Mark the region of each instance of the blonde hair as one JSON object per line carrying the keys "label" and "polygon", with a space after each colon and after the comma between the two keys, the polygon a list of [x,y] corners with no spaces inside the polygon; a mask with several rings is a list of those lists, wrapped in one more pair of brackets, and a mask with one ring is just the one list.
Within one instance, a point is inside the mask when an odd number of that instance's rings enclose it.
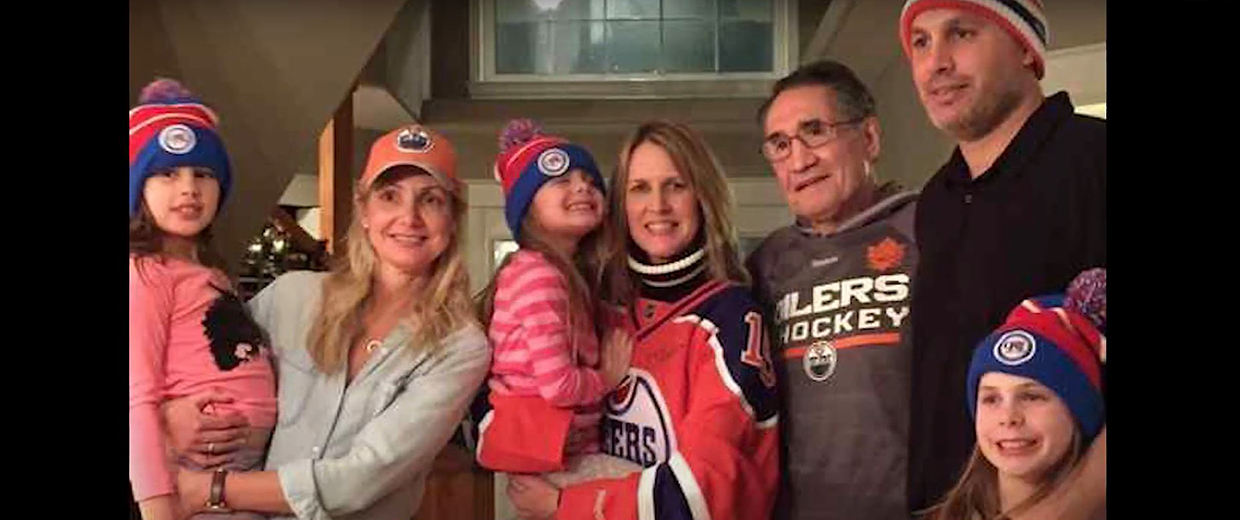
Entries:
{"label": "blonde hair", "polygon": [[[361,209],[375,189],[399,177],[392,172],[411,171],[397,166],[382,175],[355,197],[353,216],[344,241],[345,253],[334,260],[332,270],[323,282],[321,305],[308,335],[307,349],[317,368],[325,373],[334,373],[345,366],[350,347],[362,337],[362,311],[374,293],[373,278],[378,260],[361,224]],[[441,340],[453,332],[476,320],[469,297],[469,282],[460,251],[466,205],[457,190],[449,189],[454,230],[447,249],[432,263],[430,279],[419,288],[409,315],[403,318],[413,325],[414,334],[406,346],[415,352],[423,350],[435,351],[442,346]],[[426,173],[417,168],[418,175]]]}
{"label": "blonde hair", "polygon": [[922,512],[926,514],[925,520],[1006,520],[1028,509],[1042,500],[1067,481],[1073,472],[1078,471],[1082,461],[1082,442],[1079,429],[1074,429],[1070,450],[1047,472],[1046,476],[1030,496],[1006,511],[1002,511],[999,494],[997,468],[983,454],[976,444],[961,478],[940,503]]}
{"label": "blonde hair", "polygon": [[653,120],[642,124],[629,135],[620,149],[618,163],[611,176],[611,195],[609,199],[610,222],[605,228],[599,263],[602,267],[598,275],[599,287],[604,288],[607,300],[620,304],[627,304],[634,300],[638,283],[628,270],[627,261],[630,236],[625,208],[629,167],[633,151],[642,144],[651,143],[661,147],[669,156],[676,169],[695,193],[705,239],[705,263],[710,277],[719,280],[729,280],[747,285],[751,279],[741,263],[735,230],[731,218],[734,207],[723,169],[703,138],[685,124],[664,120]]}

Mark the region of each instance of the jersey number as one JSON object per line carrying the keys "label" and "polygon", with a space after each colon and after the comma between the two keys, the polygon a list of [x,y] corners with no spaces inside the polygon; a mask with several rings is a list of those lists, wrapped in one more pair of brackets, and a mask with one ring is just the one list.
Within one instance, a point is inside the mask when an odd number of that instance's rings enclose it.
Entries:
{"label": "jersey number", "polygon": [[770,355],[770,349],[766,334],[763,328],[761,315],[756,312],[748,312],[744,319],[749,328],[746,348],[741,357],[741,362],[754,367],[758,370],[760,378],[764,385],[771,389],[775,384],[775,377]]}

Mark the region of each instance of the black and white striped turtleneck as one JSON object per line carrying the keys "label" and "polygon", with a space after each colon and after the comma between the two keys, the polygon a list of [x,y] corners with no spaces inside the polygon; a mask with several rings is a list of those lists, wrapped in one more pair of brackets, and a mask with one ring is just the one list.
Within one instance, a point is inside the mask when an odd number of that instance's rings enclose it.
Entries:
{"label": "black and white striped turtleneck", "polygon": [[708,279],[707,267],[705,260],[704,238],[700,235],[684,252],[666,262],[654,264],[640,248],[630,243],[630,254],[628,258],[628,268],[640,281],[640,292],[642,297],[667,302],[676,301],[690,293]]}

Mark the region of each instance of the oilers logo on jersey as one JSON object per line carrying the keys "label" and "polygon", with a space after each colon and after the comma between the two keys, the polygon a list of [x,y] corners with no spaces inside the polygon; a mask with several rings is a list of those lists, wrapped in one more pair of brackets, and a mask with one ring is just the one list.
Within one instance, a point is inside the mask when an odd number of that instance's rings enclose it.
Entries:
{"label": "oilers logo on jersey", "polygon": [[822,382],[830,378],[836,369],[837,355],[835,347],[828,341],[817,341],[808,347],[803,358],[803,364],[806,375],[812,380]]}
{"label": "oilers logo on jersey", "polygon": [[672,428],[667,406],[656,381],[647,371],[632,367],[628,374],[605,401],[605,415],[602,421],[603,433],[602,452],[648,467],[667,461],[676,450],[677,445],[675,433]]}

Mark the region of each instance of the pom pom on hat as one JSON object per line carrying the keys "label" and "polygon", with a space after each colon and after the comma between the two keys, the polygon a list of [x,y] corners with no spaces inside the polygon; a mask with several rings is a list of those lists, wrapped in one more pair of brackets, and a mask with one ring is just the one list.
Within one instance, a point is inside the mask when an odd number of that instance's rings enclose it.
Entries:
{"label": "pom pom on hat", "polygon": [[501,132],[499,139],[499,149],[501,153],[507,152],[513,148],[524,144],[543,134],[541,125],[530,119],[516,119],[509,121]]}
{"label": "pom pom on hat", "polygon": [[600,191],[605,191],[605,184],[592,156],[585,148],[560,137],[545,134],[539,124],[529,119],[516,119],[508,122],[499,134],[498,143],[501,151],[496,160],[493,169],[496,180],[501,183],[505,197],[505,214],[507,223],[514,238],[520,240],[522,222],[537,191],[547,180],[563,175],[575,169],[581,169],[589,175]]}
{"label": "pom pom on hat", "polygon": [[143,88],[139,96],[139,104],[145,104],[156,103],[167,104],[192,100],[197,101],[196,97],[178,81],[166,78],[159,78]]}
{"label": "pom pom on hat", "polygon": [[1065,300],[1065,307],[1073,308],[1091,320],[1097,328],[1105,332],[1106,324],[1106,270],[1102,268],[1094,268],[1086,271],[1078,275],[1069,286]]}
{"label": "pom pom on hat", "polygon": [[1102,427],[1105,412],[1102,397],[1101,369],[1105,359],[1106,340],[1101,328],[1085,313],[1093,313],[1105,321],[1105,269],[1086,271],[1073,280],[1068,295],[1052,295],[1024,300],[1009,313],[1005,322],[976,346],[968,372],[966,393],[968,410],[975,417],[978,384],[986,373],[999,372],[1033,379],[1051,389],[1067,406],[1087,439],[1092,439]]}
{"label": "pom pom on hat", "polygon": [[139,105],[129,111],[129,206],[131,219],[138,214],[145,181],[151,175],[157,172],[179,167],[203,167],[211,170],[220,186],[219,205],[223,204],[229,193],[231,185],[231,173],[228,157],[222,141],[216,131],[218,117],[191,92],[177,81],[164,78],[152,82],[141,90]]}

